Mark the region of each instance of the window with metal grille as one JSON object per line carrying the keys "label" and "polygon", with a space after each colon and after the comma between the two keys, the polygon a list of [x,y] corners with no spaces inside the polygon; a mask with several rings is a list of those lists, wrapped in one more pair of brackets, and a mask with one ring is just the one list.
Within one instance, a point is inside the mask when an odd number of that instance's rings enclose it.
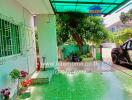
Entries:
{"label": "window with metal grille", "polygon": [[19,25],[17,25],[13,23],[6,20],[0,18],[0,57],[10,56],[15,54],[19,54],[20,52],[20,32]]}

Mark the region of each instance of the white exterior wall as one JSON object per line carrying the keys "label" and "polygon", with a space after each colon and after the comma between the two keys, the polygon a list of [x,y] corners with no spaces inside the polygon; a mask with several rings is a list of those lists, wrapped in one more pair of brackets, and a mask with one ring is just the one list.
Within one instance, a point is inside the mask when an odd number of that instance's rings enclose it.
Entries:
{"label": "white exterior wall", "polygon": [[[32,14],[25,9],[18,3],[14,0],[0,0],[0,14],[13,18],[14,21],[19,24],[20,23],[27,27],[21,27],[22,31],[22,48],[23,54],[15,55],[14,55],[10,57],[6,57],[0,58],[0,91],[3,88],[9,87],[13,90],[10,91],[12,91],[16,89],[16,85],[15,83],[11,81],[11,79],[9,75],[10,72],[15,68],[22,70],[28,71],[31,73],[35,71],[36,63],[36,54],[35,41],[35,37],[34,32],[31,33],[33,34],[28,34],[27,28],[31,30],[34,31],[34,22]],[[30,40],[30,43],[28,43],[28,40]]]}
{"label": "white exterior wall", "polygon": [[[58,66],[57,45],[56,29],[56,19],[55,15],[49,15],[44,14],[40,15],[37,15],[36,18],[37,29],[38,35],[38,39],[39,47],[41,62],[42,64],[41,65],[43,64],[42,57],[46,57],[45,62],[46,64],[47,62],[46,67],[46,68],[50,67],[57,68]],[[44,66],[40,66],[42,67]]]}

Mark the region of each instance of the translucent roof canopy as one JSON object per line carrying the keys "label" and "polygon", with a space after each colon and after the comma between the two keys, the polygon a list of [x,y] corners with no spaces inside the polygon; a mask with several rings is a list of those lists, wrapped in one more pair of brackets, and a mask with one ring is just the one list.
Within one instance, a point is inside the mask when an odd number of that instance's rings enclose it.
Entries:
{"label": "translucent roof canopy", "polygon": [[129,1],[131,0],[50,0],[51,3],[54,11],[55,13],[59,13],[72,12],[78,12],[85,13],[89,13],[90,11],[89,12],[90,7],[95,6],[100,6],[101,10],[101,12],[100,13],[105,15],[109,14],[113,12],[125,4]]}

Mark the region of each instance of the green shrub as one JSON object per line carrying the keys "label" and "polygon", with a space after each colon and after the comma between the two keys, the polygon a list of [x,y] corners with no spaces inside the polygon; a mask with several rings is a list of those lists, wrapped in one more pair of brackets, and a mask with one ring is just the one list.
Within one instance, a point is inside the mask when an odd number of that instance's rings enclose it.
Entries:
{"label": "green shrub", "polygon": [[12,79],[16,79],[20,77],[20,71],[17,69],[13,69],[10,73],[10,75]]}
{"label": "green shrub", "polygon": [[80,57],[82,60],[87,58],[87,55],[81,55]]}

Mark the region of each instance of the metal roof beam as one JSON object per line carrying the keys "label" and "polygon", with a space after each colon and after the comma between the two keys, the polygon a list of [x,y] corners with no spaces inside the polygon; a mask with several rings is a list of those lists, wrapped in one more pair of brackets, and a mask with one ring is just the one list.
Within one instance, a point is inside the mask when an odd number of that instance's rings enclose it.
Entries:
{"label": "metal roof beam", "polygon": [[131,0],[123,0],[125,1],[121,3],[112,10],[110,11],[105,15],[104,16],[104,17],[107,16],[107,15],[112,13],[118,9],[122,6],[129,2]]}
{"label": "metal roof beam", "polygon": [[62,3],[73,4],[77,4],[75,3],[80,4],[101,4],[114,5],[119,5],[121,3],[115,3],[103,2],[81,2],[77,1],[79,2],[69,1],[52,1],[52,3]]}
{"label": "metal roof beam", "polygon": [[[71,12],[73,11],[62,12],[57,11],[56,14],[66,14],[70,12]],[[100,15],[104,15],[108,13],[99,13]],[[84,13],[82,14],[91,15],[91,13],[90,13]],[[74,13],[75,12],[73,12],[73,13]]]}

